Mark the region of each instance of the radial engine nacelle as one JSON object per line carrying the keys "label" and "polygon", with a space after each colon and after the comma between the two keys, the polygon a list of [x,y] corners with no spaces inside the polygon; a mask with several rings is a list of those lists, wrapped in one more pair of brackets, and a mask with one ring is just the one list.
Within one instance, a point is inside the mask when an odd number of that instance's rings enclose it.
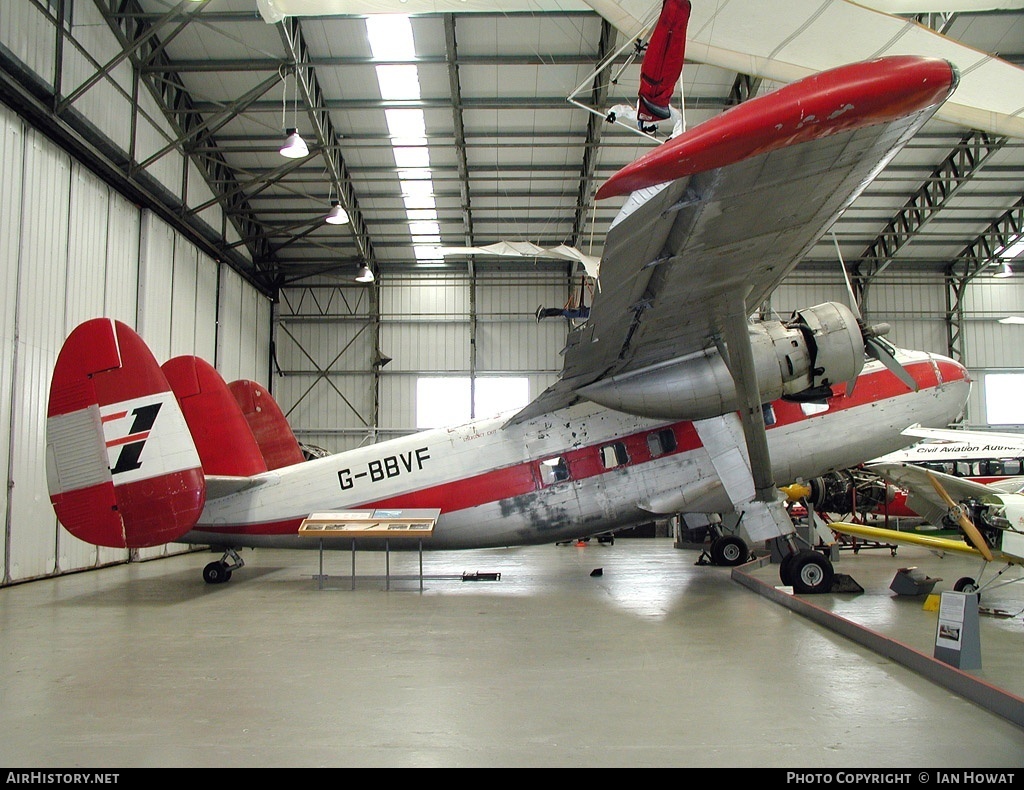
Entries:
{"label": "radial engine nacelle", "polygon": [[[750,325],[750,336],[761,400],[767,402],[783,397],[794,400],[821,400],[830,395],[830,385],[853,381],[862,370],[865,360],[864,338],[856,317],[844,304],[829,302],[796,312],[789,322],[767,321]],[[580,395],[599,404],[627,413],[659,419],[704,419],[737,410],[740,406],[736,388],[725,361],[715,347],[696,354],[606,379],[580,389]]]}

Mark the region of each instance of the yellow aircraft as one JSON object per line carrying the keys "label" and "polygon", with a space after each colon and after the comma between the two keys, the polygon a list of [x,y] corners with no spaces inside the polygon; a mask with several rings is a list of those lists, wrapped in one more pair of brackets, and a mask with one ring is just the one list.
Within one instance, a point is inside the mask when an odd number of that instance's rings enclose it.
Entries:
{"label": "yellow aircraft", "polygon": [[[977,579],[964,576],[955,582],[953,590],[978,593],[1024,579],[1024,494],[1018,493],[1020,481],[984,484],[934,471],[908,463],[878,463],[865,465],[890,483],[907,490],[907,506],[918,513],[929,523],[937,527],[959,527],[963,538],[942,537],[843,522],[831,522],[827,525],[837,533],[885,543],[923,546],[940,554],[948,552],[974,556],[982,560]],[[1003,567],[984,583],[981,579],[992,564]],[[1003,574],[1013,568],[1018,574],[1006,579]]]}

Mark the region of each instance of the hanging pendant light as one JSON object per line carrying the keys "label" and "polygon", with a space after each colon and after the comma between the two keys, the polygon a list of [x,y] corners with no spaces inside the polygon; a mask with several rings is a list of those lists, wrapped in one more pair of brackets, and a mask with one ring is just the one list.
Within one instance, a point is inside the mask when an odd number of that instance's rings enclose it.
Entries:
{"label": "hanging pendant light", "polygon": [[301,158],[308,156],[309,152],[306,143],[295,128],[290,128],[286,130],[286,138],[284,143],[280,149],[280,154],[285,157],[294,159]]}
{"label": "hanging pendant light", "polygon": [[355,279],[356,282],[367,283],[373,282],[375,278],[371,270],[364,264],[360,266]]}
{"label": "hanging pendant light", "polygon": [[1007,278],[1013,276],[1013,272],[1010,266],[1009,261],[1005,260],[1002,262],[1002,266],[1001,270],[993,275],[996,278]]}
{"label": "hanging pendant light", "polygon": [[349,221],[349,217],[338,201],[332,201],[332,207],[324,220],[329,224],[338,225],[344,225]]}

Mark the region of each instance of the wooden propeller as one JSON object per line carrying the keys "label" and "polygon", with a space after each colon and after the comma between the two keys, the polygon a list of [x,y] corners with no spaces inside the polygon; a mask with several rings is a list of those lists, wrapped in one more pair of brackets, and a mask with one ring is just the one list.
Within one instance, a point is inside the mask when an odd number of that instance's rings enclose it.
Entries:
{"label": "wooden propeller", "polygon": [[980,532],[966,515],[964,508],[952,499],[939,481],[932,473],[928,471],[927,475],[934,488],[950,509],[950,514],[955,516],[971,544],[979,551],[986,561],[992,562],[994,558],[990,549]]}

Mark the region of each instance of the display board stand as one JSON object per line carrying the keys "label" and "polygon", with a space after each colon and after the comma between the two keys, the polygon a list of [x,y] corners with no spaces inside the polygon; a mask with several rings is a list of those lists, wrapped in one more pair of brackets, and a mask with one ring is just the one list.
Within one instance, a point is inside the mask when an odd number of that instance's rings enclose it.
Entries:
{"label": "display board stand", "polygon": [[300,535],[317,537],[319,541],[320,563],[319,586],[322,590],[325,577],[323,570],[323,555],[325,540],[335,538],[351,539],[352,566],[351,583],[355,590],[355,557],[357,542],[361,539],[384,539],[386,568],[385,575],[386,589],[390,590],[390,539],[418,539],[419,559],[419,587],[423,591],[423,539],[431,536],[441,509],[425,509],[379,510],[348,511],[312,514],[301,523],[298,531]]}
{"label": "display board stand", "polygon": [[943,591],[941,595],[936,631],[934,657],[948,664],[961,669],[980,669],[982,665],[981,655],[978,595],[974,593]]}

